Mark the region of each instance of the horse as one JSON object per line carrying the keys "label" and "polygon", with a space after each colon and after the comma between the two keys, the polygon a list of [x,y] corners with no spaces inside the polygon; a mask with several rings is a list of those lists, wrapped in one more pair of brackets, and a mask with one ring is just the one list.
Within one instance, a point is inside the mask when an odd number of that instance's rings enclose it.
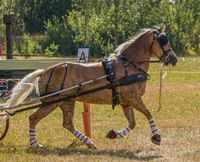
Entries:
{"label": "horse", "polygon": [[[175,66],[178,60],[168,40],[164,30],[161,28],[145,28],[134,37],[117,47],[115,51],[108,57],[115,72],[115,79],[122,78],[126,75],[142,73],[147,74],[149,67],[151,57],[156,56],[160,61],[166,65],[170,64]],[[15,87],[12,92],[11,98],[6,102],[5,107],[15,106],[23,102],[35,87],[41,96],[61,90],[105,75],[105,70],[101,62],[87,64],[67,62],[63,62],[49,67],[45,70],[41,69],[33,72],[24,77]],[[35,148],[39,148],[44,147],[40,143],[36,135],[36,125],[44,118],[57,108],[61,109],[63,116],[63,121],[62,126],[70,132],[84,144],[90,148],[96,148],[95,144],[91,139],[75,128],[73,121],[75,105],[75,101],[85,102],[95,104],[113,104],[113,96],[110,89],[104,89],[104,90],[81,96],[79,96],[73,99],[65,100],[46,106],[41,107],[34,112],[29,118],[30,130],[29,128],[30,140],[30,147]],[[153,143],[159,145],[161,141],[160,132],[152,115],[145,105],[142,98],[145,93],[146,81],[140,81],[128,85],[116,87],[115,91],[117,92],[119,103],[128,122],[129,125],[118,131],[113,130],[109,131],[106,137],[112,139],[116,139],[125,137],[133,130],[136,125],[134,111],[136,110],[143,114],[148,120],[151,130],[152,135],[151,140]],[[99,87],[110,82],[105,78],[99,81],[95,82],[88,85],[82,86],[78,89],[74,90],[74,89],[49,98],[43,99],[41,102],[49,101],[59,97],[85,91],[89,89]]]}

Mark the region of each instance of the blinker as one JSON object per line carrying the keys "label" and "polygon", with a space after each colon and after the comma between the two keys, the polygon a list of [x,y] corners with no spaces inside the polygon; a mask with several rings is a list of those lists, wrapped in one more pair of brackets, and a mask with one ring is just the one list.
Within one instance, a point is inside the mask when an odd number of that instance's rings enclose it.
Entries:
{"label": "blinker", "polygon": [[168,40],[165,34],[161,33],[163,34],[160,34],[157,38],[158,41],[161,47],[162,47],[167,44],[168,44]]}

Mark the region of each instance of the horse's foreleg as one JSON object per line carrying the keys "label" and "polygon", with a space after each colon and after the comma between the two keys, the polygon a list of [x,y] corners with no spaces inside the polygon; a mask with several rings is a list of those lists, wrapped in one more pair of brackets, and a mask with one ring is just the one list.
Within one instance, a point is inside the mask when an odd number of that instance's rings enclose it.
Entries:
{"label": "horse's foreleg", "polygon": [[83,134],[78,130],[77,131],[74,127],[73,120],[75,104],[75,101],[65,101],[60,107],[62,111],[63,115],[63,127],[67,129],[69,131],[77,138],[82,142],[88,146],[90,148],[96,148],[95,144],[92,141],[92,140]]}
{"label": "horse's foreleg", "polygon": [[122,130],[118,131],[111,130],[107,135],[106,137],[112,139],[118,138],[122,138],[126,136],[130,133],[133,128],[134,130],[135,124],[136,126],[134,112],[132,107],[129,105],[121,105],[122,107],[122,109],[126,118],[128,121],[129,125]]}
{"label": "horse's foreleg", "polygon": [[29,131],[30,139],[30,145],[32,148],[43,147],[38,141],[36,134],[36,132],[35,128],[38,122],[45,117],[50,113],[57,108],[57,104],[53,104],[53,105],[42,107],[40,108],[30,116],[29,117],[30,127]]}
{"label": "horse's foreleg", "polygon": [[137,109],[140,112],[145,115],[149,122],[151,129],[152,135],[153,135],[151,139],[152,142],[158,145],[160,144],[161,140],[159,130],[156,125],[155,121],[152,116],[150,112],[146,107],[143,102],[142,98],[140,97],[136,98],[135,98],[132,103],[132,104],[136,110]]}

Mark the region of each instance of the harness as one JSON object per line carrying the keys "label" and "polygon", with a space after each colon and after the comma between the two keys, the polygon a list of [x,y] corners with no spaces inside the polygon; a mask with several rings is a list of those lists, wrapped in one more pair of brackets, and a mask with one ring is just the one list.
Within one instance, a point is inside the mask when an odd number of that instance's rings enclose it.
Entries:
{"label": "harness", "polygon": [[[126,57],[122,54],[118,56],[117,57],[123,62],[125,71],[125,75],[123,78],[116,81],[114,80],[116,79],[115,74],[114,68],[113,68],[111,60],[107,59],[104,59],[102,62],[103,67],[105,72],[107,76],[108,74],[107,80],[111,83],[109,84],[114,85],[108,88],[112,90],[112,108],[114,109],[116,105],[120,104],[119,95],[116,89],[117,86],[123,86],[136,82],[141,82],[145,81],[149,79],[149,74],[141,68]],[[132,75],[128,75],[128,64],[131,64],[139,73]]]}
{"label": "harness", "polygon": [[[54,71],[55,71],[55,66],[51,71],[50,75],[49,76],[48,81],[46,85],[44,94],[40,95],[42,96],[46,95],[51,93],[52,92],[48,92],[49,84],[51,83],[51,79]],[[60,89],[61,91],[64,87],[64,85],[67,74],[67,64],[66,63],[63,63],[59,65],[65,65],[65,70],[63,78]]]}
{"label": "harness", "polygon": [[[124,77],[123,77],[120,79],[116,80],[115,70],[114,69],[111,60],[107,59],[102,60],[102,64],[104,68],[104,70],[107,76],[107,80],[111,83],[103,87],[103,89],[111,89],[112,95],[112,106],[113,110],[119,103],[120,105],[119,94],[116,89],[116,87],[120,86],[124,86],[135,82],[142,82],[148,80],[149,76],[144,70],[134,63],[123,54],[117,56],[122,62],[124,66]],[[51,83],[51,79],[55,70],[55,68],[53,68],[50,73],[45,89],[45,93],[40,96],[44,96],[49,94],[52,92],[48,92],[48,88],[50,83]],[[140,73],[132,75],[128,75],[128,64],[130,64]],[[65,80],[67,75],[67,65],[66,63],[62,63],[61,65],[65,64],[65,69],[62,83],[61,84],[60,90],[62,90],[64,87]],[[79,84],[79,87],[75,93],[72,98],[73,98],[84,95],[79,92],[82,86],[82,84]],[[88,93],[95,92],[102,90],[102,87],[94,89],[90,91]],[[87,94],[87,93],[88,92],[84,93]]]}
{"label": "harness", "polygon": [[[113,67],[112,64],[111,60],[105,59],[102,61],[102,64],[104,68],[106,75],[108,75],[107,80],[110,81],[111,85],[115,79],[115,72]],[[112,86],[114,87],[111,87],[112,93],[112,108],[114,109],[116,105],[118,105],[120,103],[119,98],[118,91],[117,93],[116,87]]]}

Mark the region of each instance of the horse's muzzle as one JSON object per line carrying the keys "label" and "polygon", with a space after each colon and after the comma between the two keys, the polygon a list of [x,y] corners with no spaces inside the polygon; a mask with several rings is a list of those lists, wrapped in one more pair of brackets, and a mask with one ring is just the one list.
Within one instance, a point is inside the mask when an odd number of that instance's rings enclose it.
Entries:
{"label": "horse's muzzle", "polygon": [[173,64],[171,65],[174,66],[177,64],[178,60],[176,56],[174,55],[169,55],[169,64]]}
{"label": "horse's muzzle", "polygon": [[170,64],[173,66],[175,66],[178,61],[178,59],[172,49],[171,51],[170,49],[169,53],[165,53],[161,60],[163,61],[166,66]]}

